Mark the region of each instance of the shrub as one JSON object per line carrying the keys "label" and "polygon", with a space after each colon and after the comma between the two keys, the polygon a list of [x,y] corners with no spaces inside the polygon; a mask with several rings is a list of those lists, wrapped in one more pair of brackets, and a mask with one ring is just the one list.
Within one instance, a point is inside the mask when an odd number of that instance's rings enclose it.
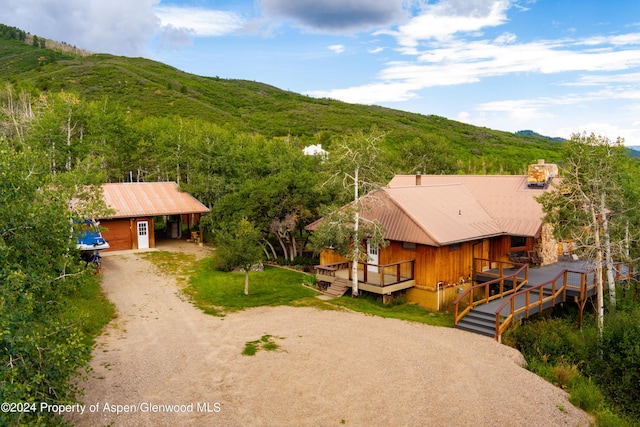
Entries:
{"label": "shrub", "polygon": [[602,341],[595,340],[591,354],[589,366],[589,370],[594,379],[615,406],[625,413],[639,420],[640,418],[640,308],[637,307],[629,312],[616,311],[608,314],[605,320]]}
{"label": "shrub", "polygon": [[528,361],[536,359],[544,360],[552,365],[556,365],[565,362],[576,364],[583,360],[587,352],[584,336],[573,322],[563,319],[544,318],[526,322],[507,331],[505,335],[505,343],[515,343],[515,347],[519,349]]}
{"label": "shrub", "polygon": [[629,427],[633,424],[620,417],[620,416],[614,413],[610,409],[606,408],[596,413],[596,422],[597,426],[602,427]]}
{"label": "shrub", "polygon": [[572,404],[588,412],[595,412],[601,409],[604,403],[604,396],[598,387],[589,379],[583,377],[579,377],[570,388],[570,397],[569,399]]}
{"label": "shrub", "polygon": [[580,374],[580,372],[577,365],[569,363],[563,360],[561,360],[557,365],[552,368],[554,374],[556,379],[555,384],[564,389],[568,388]]}

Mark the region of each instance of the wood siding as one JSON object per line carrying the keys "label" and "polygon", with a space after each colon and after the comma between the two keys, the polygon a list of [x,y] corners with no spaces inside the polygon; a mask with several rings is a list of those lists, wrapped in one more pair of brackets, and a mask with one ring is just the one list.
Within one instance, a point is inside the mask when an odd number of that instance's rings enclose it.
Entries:
{"label": "wood siding", "polygon": [[107,229],[102,232],[102,236],[109,242],[110,247],[107,251],[120,250],[137,249],[138,245],[137,238],[137,223],[140,221],[148,221],[149,239],[149,248],[155,247],[154,224],[154,217],[145,217],[143,218],[126,218],[110,220],[101,220],[101,227]]}
{"label": "wood siding", "polygon": [[131,230],[130,218],[122,218],[124,219],[104,220],[101,221],[101,227],[104,227],[106,230],[102,232],[103,237],[109,242],[110,247],[107,251],[132,249]]}
{"label": "wood siding", "polygon": [[[489,239],[467,242],[452,246],[436,247],[417,244],[415,249],[403,248],[403,243],[398,241],[391,241],[389,245],[379,251],[379,264],[383,265],[415,259],[414,268],[414,276],[417,286],[433,289],[437,287],[438,281],[447,284],[456,284],[467,280],[472,273],[471,269],[473,258],[489,258],[489,251],[492,245]],[[330,264],[344,261],[346,259],[336,254],[331,250],[320,253],[320,264]],[[408,265],[404,265],[401,274],[409,276]]]}
{"label": "wood siding", "polygon": [[519,251],[534,250],[534,237],[526,237],[525,242],[526,240],[525,246],[511,247],[511,236],[506,235],[498,237],[492,239],[490,258],[497,261],[510,261],[507,254],[512,251]]}
{"label": "wood siding", "polygon": [[435,247],[417,244],[415,249],[404,248],[402,242],[394,241],[390,242],[389,246],[380,251],[380,265],[415,259],[415,278],[417,286],[436,289],[438,282],[446,284],[455,284],[467,279],[472,273],[471,269],[473,257],[487,257],[490,245],[489,240],[466,242],[455,246]]}

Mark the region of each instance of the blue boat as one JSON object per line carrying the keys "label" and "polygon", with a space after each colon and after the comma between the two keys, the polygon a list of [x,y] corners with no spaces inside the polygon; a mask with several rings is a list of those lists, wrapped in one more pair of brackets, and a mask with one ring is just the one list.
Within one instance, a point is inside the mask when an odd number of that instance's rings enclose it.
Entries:
{"label": "blue boat", "polygon": [[102,236],[98,228],[99,223],[87,221],[84,222],[89,226],[90,230],[85,231],[81,232],[78,238],[77,243],[77,248],[82,251],[91,251],[102,250],[110,248],[109,244]]}

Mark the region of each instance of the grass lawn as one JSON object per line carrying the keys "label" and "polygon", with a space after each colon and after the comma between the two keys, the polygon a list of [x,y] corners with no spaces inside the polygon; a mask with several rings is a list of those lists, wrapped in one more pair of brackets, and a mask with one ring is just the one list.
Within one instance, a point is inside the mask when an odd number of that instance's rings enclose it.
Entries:
{"label": "grass lawn", "polygon": [[265,266],[264,272],[249,272],[249,295],[244,295],[244,273],[238,272],[223,272],[214,269],[210,259],[201,260],[196,272],[191,278],[190,286],[184,291],[194,298],[197,305],[209,313],[218,315],[253,307],[285,305],[303,305],[312,304],[317,292],[301,284],[310,281],[308,274],[272,266]]}
{"label": "grass lawn", "polygon": [[83,339],[86,345],[93,346],[95,337],[99,335],[104,327],[115,316],[115,309],[113,305],[102,292],[100,285],[99,277],[90,277],[87,281],[68,297],[64,311],[60,314],[62,318],[71,320],[80,327],[83,334]]}
{"label": "grass lawn", "polygon": [[260,306],[277,306],[281,305],[313,307],[328,310],[351,310],[378,316],[419,322],[439,326],[453,327],[453,316],[449,313],[432,312],[414,304],[396,302],[386,306],[371,296],[364,295],[358,298],[353,298],[348,294],[341,298],[337,298],[326,301],[315,298],[319,293],[302,283],[312,283],[313,275],[274,266],[265,266],[264,272],[251,272],[249,276],[249,296],[244,295],[244,273],[217,271],[209,258],[195,262],[195,257],[185,254],[159,251],[145,253],[143,256],[158,266],[163,272],[174,275],[189,284],[183,291],[193,298],[193,302],[208,314],[222,316],[227,313]]}

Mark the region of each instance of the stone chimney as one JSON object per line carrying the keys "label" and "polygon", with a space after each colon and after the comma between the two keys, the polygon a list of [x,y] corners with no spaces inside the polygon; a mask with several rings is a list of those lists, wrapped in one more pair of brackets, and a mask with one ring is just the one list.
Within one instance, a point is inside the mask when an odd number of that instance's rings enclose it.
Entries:
{"label": "stone chimney", "polygon": [[416,186],[421,186],[421,173],[419,170],[416,174],[415,179]]}
{"label": "stone chimney", "polygon": [[537,164],[529,165],[528,169],[527,186],[530,188],[547,188],[552,178],[558,175],[558,168],[556,164],[547,164],[544,159],[540,159]]}

